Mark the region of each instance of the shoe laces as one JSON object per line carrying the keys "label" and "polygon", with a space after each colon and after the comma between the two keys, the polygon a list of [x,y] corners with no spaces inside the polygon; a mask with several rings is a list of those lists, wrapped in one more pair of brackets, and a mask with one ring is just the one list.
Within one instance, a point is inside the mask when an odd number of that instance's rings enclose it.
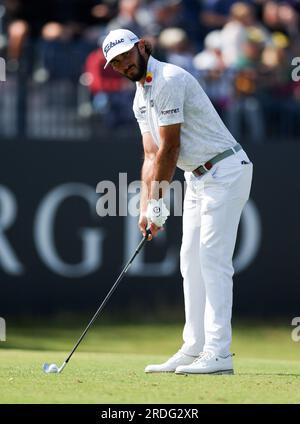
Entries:
{"label": "shoe laces", "polygon": [[202,361],[208,360],[214,357],[215,355],[211,352],[202,352],[202,354],[201,352],[199,356],[194,362],[194,363],[198,363]]}
{"label": "shoe laces", "polygon": [[[198,363],[202,361],[208,360],[214,358],[216,355],[212,352],[207,351],[209,352],[204,352],[200,353],[199,357],[194,361],[194,363]],[[222,359],[226,359],[228,356],[231,357],[235,356],[235,353],[231,354],[228,355]],[[217,358],[216,360],[218,360]]]}

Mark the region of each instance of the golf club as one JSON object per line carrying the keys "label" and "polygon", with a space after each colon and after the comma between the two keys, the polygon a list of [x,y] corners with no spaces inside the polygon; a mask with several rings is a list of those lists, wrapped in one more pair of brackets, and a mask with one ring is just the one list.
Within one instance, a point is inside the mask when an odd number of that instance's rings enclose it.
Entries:
{"label": "golf club", "polygon": [[122,279],[135,258],[142,248],[148,239],[148,237],[151,233],[150,229],[146,229],[146,236],[141,240],[134,253],[125,266],[121,273],[103,301],[94,315],[86,328],[83,332],[70,353],[66,359],[60,367],[55,364],[49,364],[47,363],[43,364],[43,371],[46,373],[61,373],[71,358],[73,354],[81,342],[103,308],[115,290]]}

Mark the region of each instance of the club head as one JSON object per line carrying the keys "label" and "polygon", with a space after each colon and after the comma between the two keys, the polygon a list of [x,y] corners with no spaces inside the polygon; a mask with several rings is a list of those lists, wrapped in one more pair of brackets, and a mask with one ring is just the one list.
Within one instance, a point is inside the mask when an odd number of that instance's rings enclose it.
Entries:
{"label": "club head", "polygon": [[59,373],[59,369],[56,364],[50,364],[47,363],[43,364],[43,371],[46,373]]}
{"label": "club head", "polygon": [[65,361],[59,369],[56,364],[52,364],[44,363],[42,368],[45,373],[61,373],[65,367],[67,363]]}

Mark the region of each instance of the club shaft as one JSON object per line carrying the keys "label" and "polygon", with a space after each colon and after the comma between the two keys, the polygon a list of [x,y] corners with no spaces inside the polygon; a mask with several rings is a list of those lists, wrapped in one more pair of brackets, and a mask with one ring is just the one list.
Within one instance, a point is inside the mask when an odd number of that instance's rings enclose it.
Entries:
{"label": "club shaft", "polygon": [[94,322],[98,316],[119,284],[123,278],[128,269],[137,255],[140,251],[144,245],[148,238],[148,235],[151,234],[150,230],[147,230],[147,234],[141,241],[137,247],[134,253],[127,263],[123,269],[121,273],[112,287],[99,307],[86,328],[83,332],[65,361],[66,365],[70,359],[77,348]]}

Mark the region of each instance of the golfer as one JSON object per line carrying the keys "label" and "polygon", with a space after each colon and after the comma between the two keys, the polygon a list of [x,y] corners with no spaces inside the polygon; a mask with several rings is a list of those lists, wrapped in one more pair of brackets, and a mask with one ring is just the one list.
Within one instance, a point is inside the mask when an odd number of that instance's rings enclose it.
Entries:
{"label": "golfer", "polygon": [[103,43],[103,52],[107,61],[105,66],[110,65],[117,72],[137,83],[133,109],[141,131],[144,150],[139,228],[145,237],[148,224],[154,237],[162,227],[169,214],[164,198],[164,191],[156,189],[158,184],[164,181],[171,182],[177,166],[184,171],[187,187],[184,201],[183,222],[183,234],[180,259],[184,284],[185,316],[186,320],[183,333],[183,344],[179,351],[164,363],[146,366],[145,372],[175,372],[179,374],[233,374],[234,370],[230,349],[231,341],[232,283],[233,270],[232,259],[241,212],[249,196],[252,177],[252,164],[242,147],[228,131],[196,79],[180,67],[158,61],[152,56],[150,43],[125,29],[110,31]]}

